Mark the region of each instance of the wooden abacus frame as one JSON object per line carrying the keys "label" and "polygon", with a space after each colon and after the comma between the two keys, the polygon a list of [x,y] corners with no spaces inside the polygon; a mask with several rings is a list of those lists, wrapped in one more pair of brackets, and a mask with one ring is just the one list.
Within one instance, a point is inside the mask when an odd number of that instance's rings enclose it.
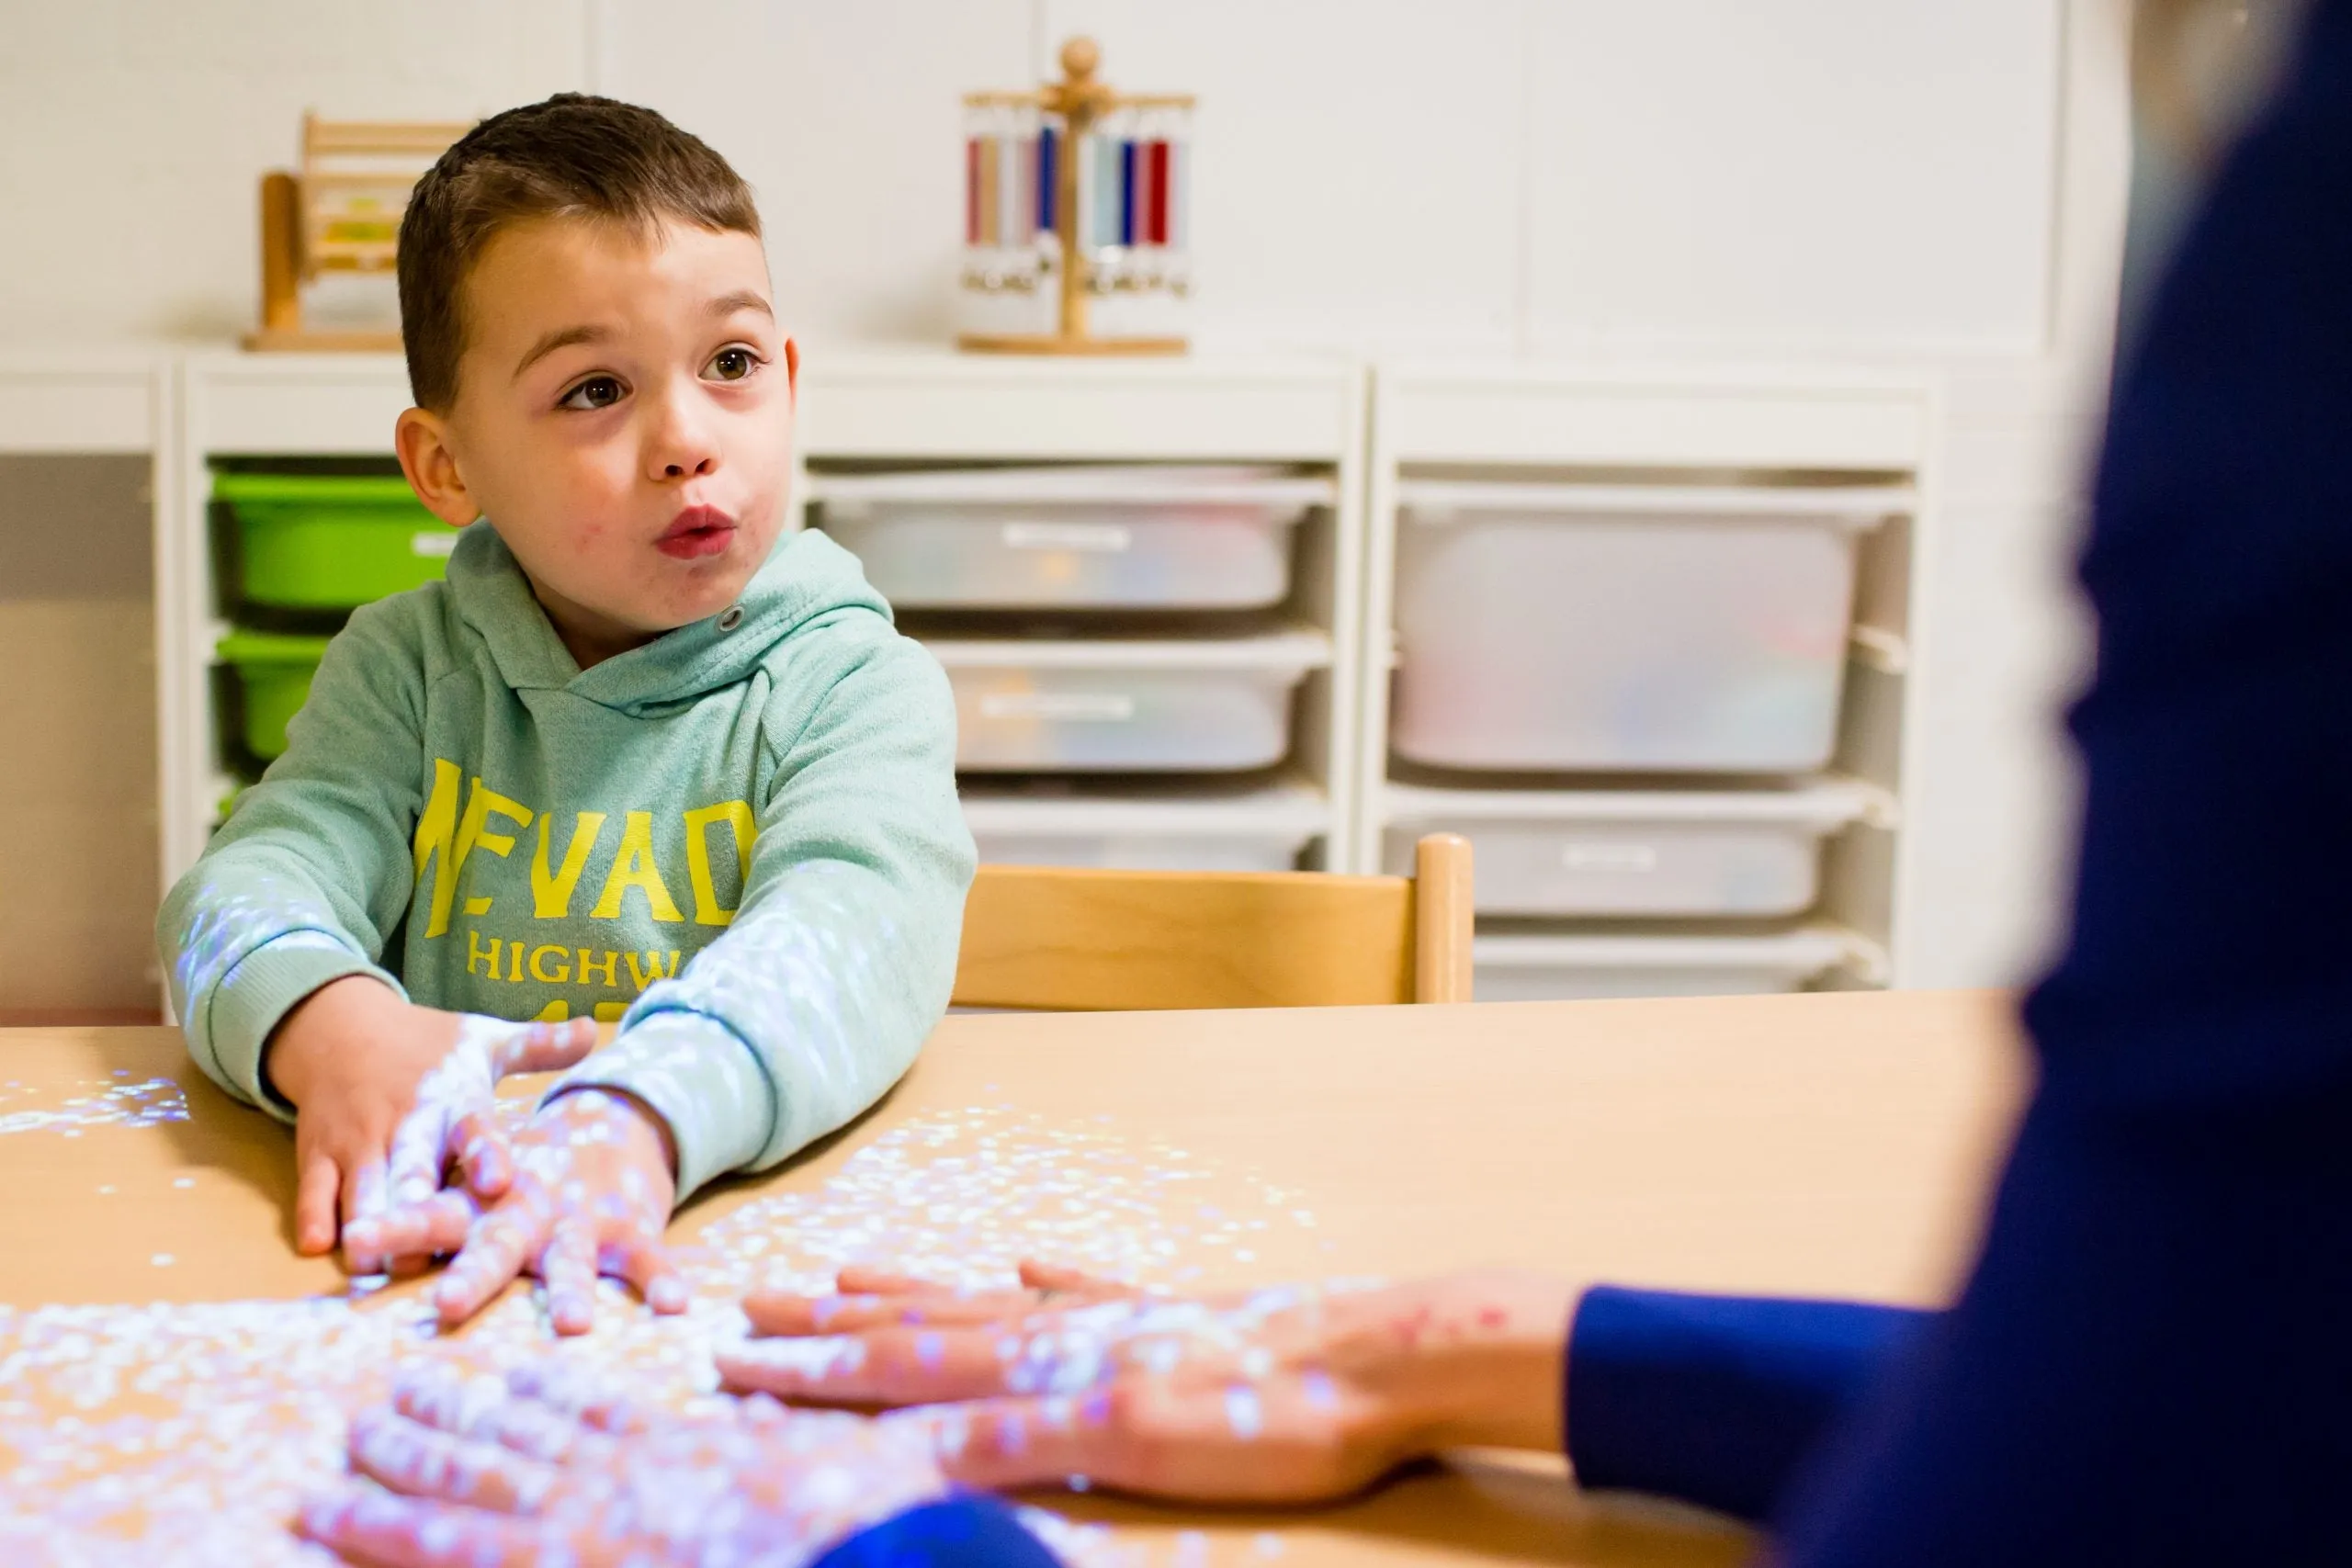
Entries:
{"label": "wooden abacus frame", "polygon": [[975,93],[965,96],[967,107],[1036,107],[1063,120],[1063,147],[1055,163],[1055,225],[1060,250],[1057,331],[1049,334],[966,333],[956,339],[960,349],[981,353],[1067,355],[1163,355],[1187,353],[1187,339],[1172,336],[1100,338],[1089,333],[1087,298],[1093,286],[1092,263],[1080,243],[1080,147],[1101,118],[1124,109],[1193,108],[1196,100],[1190,95],[1119,95],[1095,78],[1102,55],[1093,39],[1081,37],[1068,40],[1059,54],[1065,79],[1031,92]]}
{"label": "wooden abacus frame", "polygon": [[332,194],[362,197],[382,208],[387,219],[371,229],[396,223],[415,177],[379,164],[430,162],[471,129],[467,123],[325,121],[305,113],[301,172],[270,171],[260,179],[261,321],[258,330],[243,337],[243,347],[254,351],[398,352],[401,345],[398,331],[320,331],[305,325],[300,286],[325,272],[383,273],[395,265],[395,239],[388,235],[337,235],[323,205]]}

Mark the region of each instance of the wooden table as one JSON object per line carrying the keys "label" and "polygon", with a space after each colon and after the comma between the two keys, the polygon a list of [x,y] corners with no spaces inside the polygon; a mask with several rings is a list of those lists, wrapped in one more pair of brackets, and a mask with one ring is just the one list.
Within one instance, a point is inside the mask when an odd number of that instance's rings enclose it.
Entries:
{"label": "wooden table", "polygon": [[[1127,1227],[1161,1230],[1162,1276],[1212,1284],[1336,1274],[1407,1275],[1480,1264],[1524,1265],[1586,1280],[1935,1302],[1948,1291],[1974,1235],[1981,1196],[2025,1081],[2006,997],[1897,992],[1758,998],[1236,1013],[953,1017],[911,1074],[872,1116],[787,1169],[707,1195],[678,1217],[680,1240],[786,1192],[835,1214],[871,1213],[878,1159],[933,1145],[985,1107],[1005,1145],[1046,1150],[1023,1181],[1090,1152],[1189,1179],[1143,1183],[1164,1211]],[[169,1030],[96,1029],[1,1032],[0,1304],[224,1301],[343,1292],[336,1269],[289,1252],[290,1144],[286,1131],[211,1090]],[[1714,1563],[1737,1561],[1747,1543],[1736,1530],[1687,1512],[1577,1496],[1557,1466],[1468,1456],[1326,1514],[1175,1516],[1086,1497],[1056,1507],[1128,1527],[1153,1560],[1373,1564],[1454,1562]],[[183,1086],[187,1120],[69,1128],[39,1118],[66,1089],[154,1079]]]}

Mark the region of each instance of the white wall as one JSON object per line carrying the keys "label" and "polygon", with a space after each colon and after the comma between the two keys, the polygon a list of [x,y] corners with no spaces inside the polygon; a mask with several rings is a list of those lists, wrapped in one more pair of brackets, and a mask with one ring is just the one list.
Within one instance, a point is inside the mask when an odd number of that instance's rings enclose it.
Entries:
{"label": "white wall", "polygon": [[1948,436],[1956,492],[1928,570],[1934,649],[1915,851],[1933,897],[1912,977],[1939,984],[2013,976],[2053,919],[2070,794],[2049,716],[2074,668],[2081,634],[2062,581],[2073,446],[2093,406],[2077,368],[2098,362],[2111,299],[2124,158],[2109,130],[2122,85],[2121,0],[0,0],[0,344],[119,338],[220,340],[251,323],[255,290],[254,178],[294,157],[300,117],[466,117],[579,85],[650,103],[714,141],[759,190],[782,300],[809,344],[945,337],[960,216],[960,93],[1035,81],[1071,31],[1098,35],[1114,84],[1200,95],[1195,209],[1203,347],[1329,346],[1367,352],[1860,359],[1961,370]]}
{"label": "white wall", "polygon": [[582,0],[0,0],[0,342],[41,344],[136,338],[221,339],[252,326],[257,308],[257,176],[297,159],[304,108],[347,118],[464,118],[579,84],[586,48]]}
{"label": "white wall", "polygon": [[2064,930],[2080,790],[2075,757],[2058,719],[2089,671],[2091,627],[2074,582],[2085,479],[2103,416],[2130,184],[2129,0],[2070,0],[2064,5],[2046,340],[2040,354],[1973,363],[1947,359],[1940,486],[1945,504],[1922,583],[1928,650],[1918,685],[1920,733],[1909,800],[1915,898],[1906,911],[1907,984],[1966,987],[2031,976]]}
{"label": "white wall", "polygon": [[[1878,0],[869,0],[853,6],[729,0],[593,0],[598,85],[662,108],[740,161],[776,235],[778,277],[809,338],[944,335],[960,209],[958,92],[1049,73],[1060,39],[1082,31],[1100,39],[1115,84],[1198,93],[1196,202],[1201,341],[1416,352],[1622,349],[1790,354],[2035,353],[2045,339],[2061,25],[2057,0],[1984,0],[1888,6]],[[721,39],[760,90],[720,94],[684,37]]]}
{"label": "white wall", "polygon": [[2033,354],[2046,343],[2062,0],[0,0],[0,213],[52,243],[11,244],[0,274],[0,341],[227,335],[250,324],[255,287],[254,178],[294,157],[300,115],[467,117],[581,85],[652,104],[715,142],[759,188],[783,292],[810,340],[938,339],[945,333],[960,208],[959,93],[1032,81],[1071,32],[1098,35],[1114,83],[1200,94],[1197,202],[1203,342],[1333,344],[1369,350],[1620,350],[1797,355]]}

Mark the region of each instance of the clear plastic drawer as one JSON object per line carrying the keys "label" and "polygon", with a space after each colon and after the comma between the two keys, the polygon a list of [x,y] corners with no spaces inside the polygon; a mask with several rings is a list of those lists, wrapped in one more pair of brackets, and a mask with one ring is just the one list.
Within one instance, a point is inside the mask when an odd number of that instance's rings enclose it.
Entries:
{"label": "clear plastic drawer", "polygon": [[1393,749],[1402,757],[1434,767],[1479,770],[1793,773],[1819,771],[1831,757],[1849,636],[1858,534],[1911,508],[1911,492],[1898,489],[1547,485],[1411,481],[1401,488],[1396,612],[1400,657],[1394,684]]}
{"label": "clear plastic drawer", "polygon": [[915,610],[1102,609],[1233,611],[1274,607],[1291,593],[1295,530],[1312,506],[1330,504],[1334,489],[1329,479],[1284,476],[1280,470],[1169,467],[944,471],[824,477],[813,482],[817,524],[861,558],[870,581],[898,608]]}
{"label": "clear plastic drawer", "polygon": [[1490,914],[1537,917],[1782,917],[1804,912],[1816,901],[1823,841],[1871,810],[1876,793],[1850,781],[1828,780],[1789,788],[1707,791],[1477,791],[1391,785],[1386,788],[1384,860],[1391,872],[1408,872],[1416,839],[1431,831],[1457,831],[1476,847],[1477,908]]}
{"label": "clear plastic drawer", "polygon": [[1042,796],[1000,794],[977,785],[966,788],[962,806],[983,863],[1142,870],[1276,872],[1295,870],[1302,852],[1329,829],[1329,806],[1319,791],[1300,787],[1278,787],[1225,798]]}
{"label": "clear plastic drawer", "polygon": [[1289,756],[1295,693],[1309,671],[1330,664],[1330,641],[1321,634],[1300,632],[1230,640],[1072,641],[987,640],[929,642],[953,685],[958,717],[957,768],[969,772],[1240,772],[1272,767]]}
{"label": "clear plastic drawer", "polygon": [[1481,1002],[1760,994],[1797,991],[1852,956],[1849,942],[1835,931],[1805,930],[1759,936],[1481,935],[1474,942],[1475,998]]}

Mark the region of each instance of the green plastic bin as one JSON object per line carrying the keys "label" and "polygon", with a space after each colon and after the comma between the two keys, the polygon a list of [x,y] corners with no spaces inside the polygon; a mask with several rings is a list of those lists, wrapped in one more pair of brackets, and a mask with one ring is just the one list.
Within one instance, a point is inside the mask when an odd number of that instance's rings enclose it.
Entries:
{"label": "green plastic bin", "polygon": [[213,478],[212,496],[229,507],[240,539],[240,598],[249,604],[286,610],[345,611],[440,579],[460,535],[428,512],[398,476],[220,473]]}
{"label": "green plastic bin", "polygon": [[329,639],[323,637],[278,634],[239,629],[223,637],[216,647],[217,659],[233,671],[243,693],[243,740],[254,756],[265,761],[276,759],[287,749],[287,725],[306,701],[313,676]]}

